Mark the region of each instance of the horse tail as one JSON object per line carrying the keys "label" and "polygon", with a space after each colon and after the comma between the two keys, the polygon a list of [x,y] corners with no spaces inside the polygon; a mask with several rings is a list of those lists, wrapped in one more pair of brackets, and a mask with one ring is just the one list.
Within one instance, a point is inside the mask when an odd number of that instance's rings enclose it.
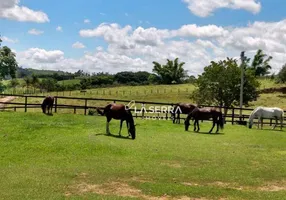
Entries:
{"label": "horse tail", "polygon": [[224,129],[224,119],[222,113],[223,112],[219,112],[219,125],[221,129]]}

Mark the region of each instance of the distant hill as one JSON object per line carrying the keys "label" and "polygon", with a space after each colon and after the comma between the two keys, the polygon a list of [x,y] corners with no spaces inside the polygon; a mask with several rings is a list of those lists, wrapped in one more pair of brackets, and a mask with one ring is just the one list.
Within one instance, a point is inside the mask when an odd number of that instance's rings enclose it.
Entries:
{"label": "distant hill", "polygon": [[59,71],[53,70],[41,70],[37,69],[27,68],[18,67],[17,70],[17,76],[18,78],[22,78],[26,76],[31,76],[33,74],[37,75],[38,77],[45,76],[54,75],[52,74],[57,73],[59,75],[70,75],[73,73],[67,72],[66,72],[58,70]]}

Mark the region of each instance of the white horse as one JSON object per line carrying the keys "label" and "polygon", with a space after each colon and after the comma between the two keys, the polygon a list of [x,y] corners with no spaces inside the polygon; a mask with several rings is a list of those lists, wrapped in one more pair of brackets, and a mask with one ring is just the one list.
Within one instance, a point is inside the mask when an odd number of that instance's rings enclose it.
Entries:
{"label": "white horse", "polygon": [[282,130],[284,116],[284,112],[281,108],[273,107],[258,107],[254,109],[250,115],[249,120],[249,128],[252,128],[254,118],[258,118],[258,129],[261,122],[261,130],[263,126],[263,119],[275,119],[276,121],[275,125],[274,126],[273,128],[274,130],[277,124],[278,118],[280,122],[280,129]]}

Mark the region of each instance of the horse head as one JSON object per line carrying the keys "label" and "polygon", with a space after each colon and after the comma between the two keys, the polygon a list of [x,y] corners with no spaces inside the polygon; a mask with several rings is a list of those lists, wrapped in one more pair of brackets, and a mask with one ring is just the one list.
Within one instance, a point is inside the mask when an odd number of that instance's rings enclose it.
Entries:
{"label": "horse head", "polygon": [[44,104],[41,105],[42,111],[44,113],[46,113],[46,105]]}
{"label": "horse head", "polygon": [[189,120],[186,119],[184,123],[185,125],[185,131],[188,131],[188,129],[190,125]]}

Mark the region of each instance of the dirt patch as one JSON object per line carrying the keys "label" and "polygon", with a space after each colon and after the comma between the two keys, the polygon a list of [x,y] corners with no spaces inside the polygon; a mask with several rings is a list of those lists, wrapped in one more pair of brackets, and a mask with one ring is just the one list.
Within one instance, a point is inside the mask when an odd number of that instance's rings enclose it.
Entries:
{"label": "dirt patch", "polygon": [[[7,96],[3,98],[0,98],[0,102],[9,102],[13,101],[16,97],[12,96]],[[0,109],[5,107],[6,105],[7,104],[0,103]]]}
{"label": "dirt patch", "polygon": [[113,195],[123,197],[129,197],[145,199],[154,200],[166,200],[173,199],[170,197],[165,195],[161,197],[157,197],[143,194],[141,190],[133,187],[123,182],[109,182],[111,183],[99,184],[95,184],[81,183],[75,186],[73,186],[72,191],[73,192],[69,191],[65,193],[66,196],[70,196],[73,194],[79,195],[83,195],[87,193],[95,193],[101,195]]}
{"label": "dirt patch", "polygon": [[277,183],[271,183],[265,184],[265,185],[260,187],[246,186],[241,186],[237,184],[233,183],[229,183],[217,181],[216,182],[210,183],[201,184],[195,183],[186,182],[180,183],[187,186],[216,186],[218,187],[231,189],[238,190],[243,191],[241,190],[248,191],[267,191],[271,192],[280,191],[286,191],[286,181],[284,181]]}
{"label": "dirt patch", "polygon": [[286,180],[281,180],[283,181],[273,182],[269,182],[264,185],[265,186],[258,187],[258,190],[263,191],[268,191],[272,192],[281,191],[286,191]]}
{"label": "dirt patch", "polygon": [[[187,196],[183,196],[173,197],[166,194],[165,194],[161,196],[153,196],[144,194],[141,190],[129,185],[126,181],[120,181],[120,180],[108,182],[109,183],[99,184],[94,184],[87,182],[88,174],[84,173],[82,173],[77,176],[75,181],[73,185],[66,188],[66,192],[63,194],[67,197],[69,197],[73,195],[83,195],[89,193],[93,193],[101,195],[113,195],[121,197],[127,197],[143,199],[150,200],[175,200],[173,199],[180,200],[208,200],[204,198],[191,198]],[[145,179],[141,177],[132,177],[131,179],[132,181],[143,182],[147,182],[151,181],[149,179]]]}

